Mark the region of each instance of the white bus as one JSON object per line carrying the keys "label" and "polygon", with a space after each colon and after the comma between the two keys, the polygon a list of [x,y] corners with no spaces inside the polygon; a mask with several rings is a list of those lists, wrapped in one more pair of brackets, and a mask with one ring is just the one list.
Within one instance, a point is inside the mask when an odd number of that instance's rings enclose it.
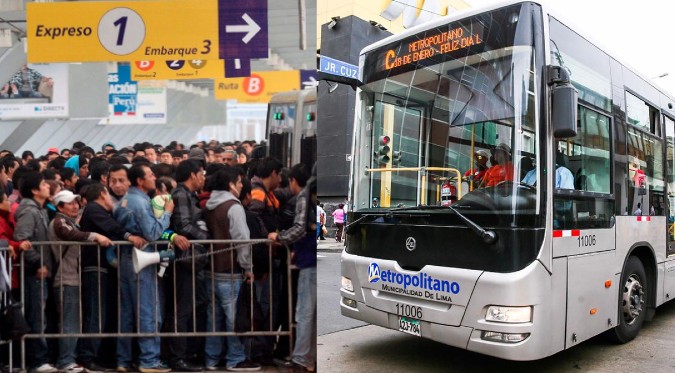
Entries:
{"label": "white bus", "polygon": [[268,108],[267,123],[268,155],[275,157],[281,161],[285,167],[290,167],[295,164],[302,163],[311,169],[316,160],[317,142],[316,132],[317,124],[316,118],[317,106],[317,100],[316,89],[306,89],[277,93],[271,97]]}
{"label": "white bus", "polygon": [[[674,174],[675,100],[569,27],[555,12],[535,2],[508,2],[481,9],[474,9],[425,24],[366,47],[360,54],[360,86],[357,98],[346,247],[342,255],[341,311],[343,315],[457,347],[510,360],[532,360],[546,357],[602,333],[624,343],[636,337],[644,321],[652,318],[657,307],[675,296]],[[484,174],[479,166],[484,158],[491,158]]]}

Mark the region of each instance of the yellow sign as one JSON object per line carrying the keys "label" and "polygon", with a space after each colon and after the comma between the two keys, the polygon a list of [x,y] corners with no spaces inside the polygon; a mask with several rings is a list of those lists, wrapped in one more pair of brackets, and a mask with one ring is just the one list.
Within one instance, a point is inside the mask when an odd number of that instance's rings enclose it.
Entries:
{"label": "yellow sign", "polygon": [[53,62],[83,62],[193,59],[218,60],[218,6],[215,0],[186,1],[182,0],[164,0],[160,1],[93,2],[27,3],[28,62],[32,63]]}
{"label": "yellow sign", "polygon": [[281,92],[300,89],[300,73],[297,69],[292,71],[276,71],[252,72],[250,77],[244,78],[228,78],[216,79],[214,82],[214,94],[216,99],[225,100],[235,99],[240,103],[268,103],[271,97],[275,94]]}
{"label": "yellow sign", "polygon": [[136,81],[143,80],[184,80],[224,78],[225,68],[223,60],[155,60],[153,61],[145,60],[143,61],[136,61],[131,64],[131,79]]}

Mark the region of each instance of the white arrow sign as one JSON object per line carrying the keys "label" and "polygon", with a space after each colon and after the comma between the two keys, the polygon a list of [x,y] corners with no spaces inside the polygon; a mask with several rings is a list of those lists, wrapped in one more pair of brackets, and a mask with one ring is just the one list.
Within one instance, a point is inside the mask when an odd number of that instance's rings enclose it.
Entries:
{"label": "white arrow sign", "polygon": [[310,89],[318,86],[318,81],[312,76],[310,76],[307,81],[302,81],[302,85],[304,86],[304,89]]}
{"label": "white arrow sign", "polygon": [[248,14],[244,13],[242,17],[246,23],[246,25],[226,25],[226,32],[231,33],[244,32],[247,34],[241,40],[246,44],[262,29]]}

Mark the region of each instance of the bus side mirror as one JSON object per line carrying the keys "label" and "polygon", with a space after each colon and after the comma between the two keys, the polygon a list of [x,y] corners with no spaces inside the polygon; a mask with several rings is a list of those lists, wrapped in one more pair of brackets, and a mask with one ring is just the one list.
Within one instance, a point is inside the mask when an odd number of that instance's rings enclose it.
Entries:
{"label": "bus side mirror", "polygon": [[549,66],[549,83],[555,86],[551,89],[552,103],[552,113],[551,118],[552,120],[553,134],[555,138],[568,138],[576,136],[577,122],[578,90],[570,83],[569,75],[565,69],[557,66]]}

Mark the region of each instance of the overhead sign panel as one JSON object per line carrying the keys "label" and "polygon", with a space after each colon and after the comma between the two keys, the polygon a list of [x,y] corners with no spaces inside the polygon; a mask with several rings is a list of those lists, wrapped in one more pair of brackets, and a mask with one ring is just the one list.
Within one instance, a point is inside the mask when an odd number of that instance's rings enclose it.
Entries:
{"label": "overhead sign panel", "polygon": [[183,80],[206,79],[222,78],[224,75],[224,60],[183,60],[151,61],[145,60],[143,61],[136,61],[131,64],[131,76],[132,80]]}
{"label": "overhead sign panel", "polygon": [[[87,62],[110,61],[173,60],[215,60],[223,58],[241,58],[242,56],[228,53],[243,53],[245,58],[267,58],[267,4],[257,4],[260,0],[246,1],[263,8],[242,9],[232,6],[232,13],[221,14],[218,0],[189,1],[185,0],[163,0],[157,1],[27,3],[28,62]],[[226,49],[238,38],[245,48]],[[228,39],[219,40],[219,33],[223,29]],[[265,17],[263,22],[258,20],[260,11]],[[239,17],[236,22],[231,17]]]}
{"label": "overhead sign panel", "polygon": [[236,58],[245,59],[268,58],[267,0],[218,0],[218,10],[220,14],[219,37],[219,58],[224,59],[231,59]]}
{"label": "overhead sign panel", "polygon": [[228,78],[216,79],[214,82],[214,94],[216,99],[225,100],[236,100],[240,103],[268,103],[271,97],[275,94],[281,92],[300,89],[300,74],[297,69],[292,71],[276,71],[252,72],[250,77],[242,78]]}

